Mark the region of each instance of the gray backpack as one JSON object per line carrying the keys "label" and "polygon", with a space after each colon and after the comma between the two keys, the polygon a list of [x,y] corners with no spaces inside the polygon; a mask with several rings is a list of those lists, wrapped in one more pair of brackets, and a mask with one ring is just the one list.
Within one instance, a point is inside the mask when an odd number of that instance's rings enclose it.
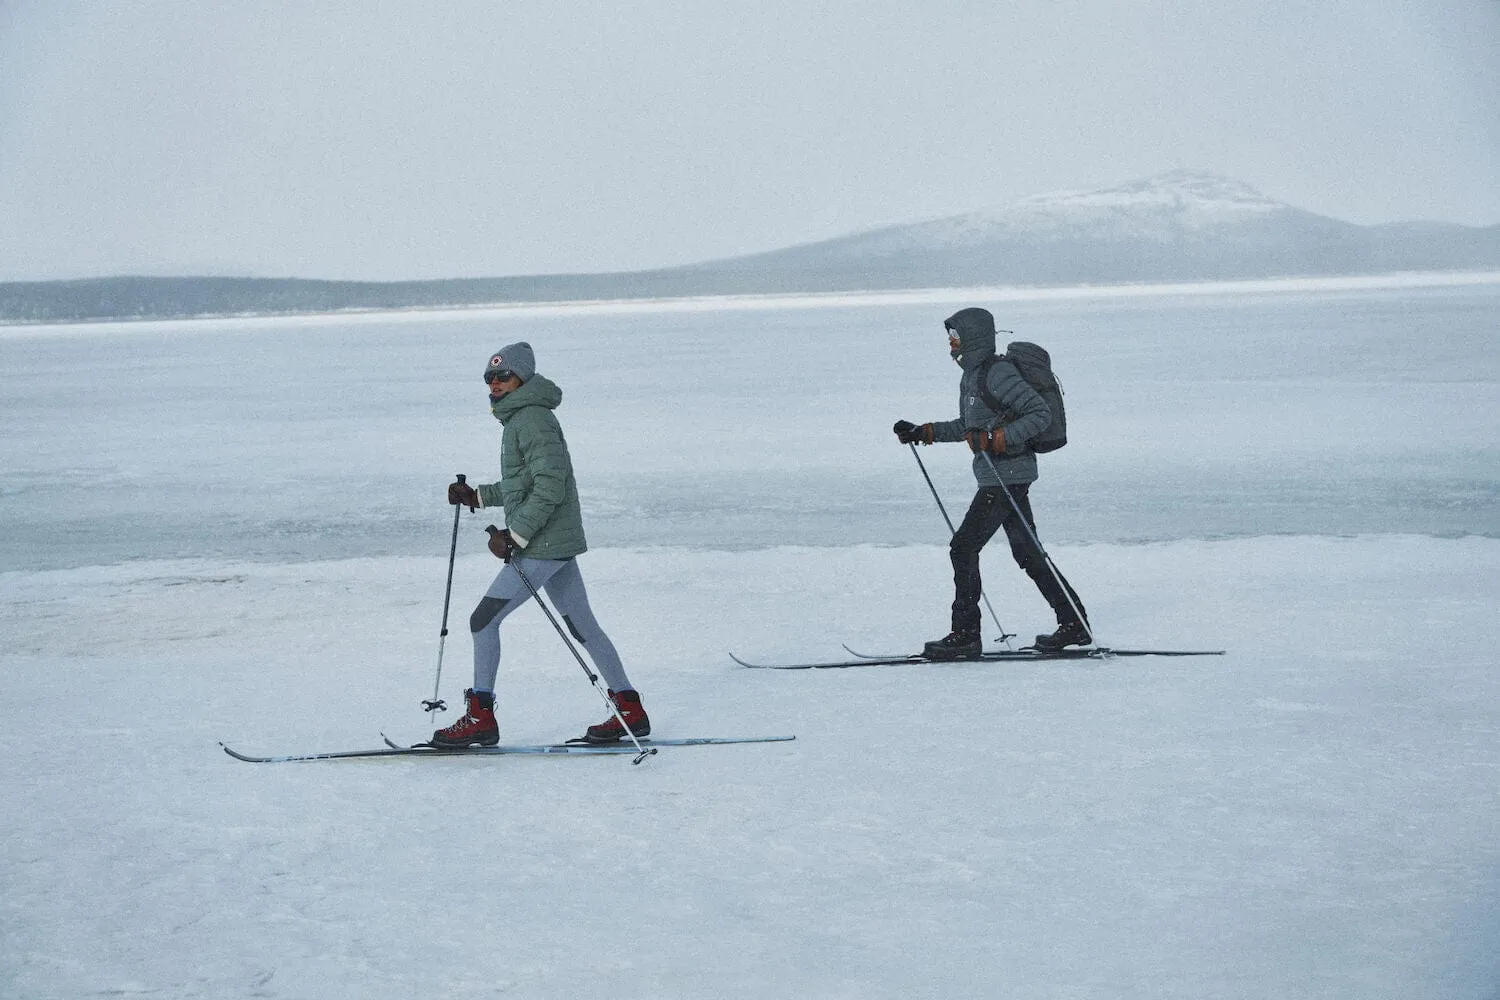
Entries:
{"label": "gray backpack", "polygon": [[980,393],[990,408],[1000,414],[1006,422],[1015,418],[989,390],[988,379],[992,365],[1001,360],[1009,361],[1032,389],[1040,395],[1051,413],[1051,423],[1028,442],[1027,449],[1037,453],[1045,453],[1057,450],[1067,444],[1066,421],[1062,386],[1051,369],[1050,356],[1046,350],[1035,344],[1027,342],[1013,342],[1008,344],[1004,355],[992,357],[983,368],[979,382]]}

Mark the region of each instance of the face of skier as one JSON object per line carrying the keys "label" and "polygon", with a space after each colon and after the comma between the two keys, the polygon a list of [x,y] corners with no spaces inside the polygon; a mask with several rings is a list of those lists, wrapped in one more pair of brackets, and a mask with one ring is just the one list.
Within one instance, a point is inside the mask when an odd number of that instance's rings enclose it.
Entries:
{"label": "face of skier", "polygon": [[522,384],[521,379],[512,372],[502,370],[486,372],[485,380],[489,387],[491,401],[499,400]]}
{"label": "face of skier", "polygon": [[950,355],[955,361],[961,363],[961,345],[959,336],[957,332],[950,327],[947,330]]}

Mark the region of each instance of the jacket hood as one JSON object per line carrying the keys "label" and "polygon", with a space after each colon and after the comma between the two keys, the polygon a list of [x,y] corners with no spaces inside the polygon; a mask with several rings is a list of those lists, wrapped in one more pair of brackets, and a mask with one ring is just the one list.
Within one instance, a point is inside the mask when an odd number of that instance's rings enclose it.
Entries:
{"label": "jacket hood", "polygon": [[491,404],[492,415],[503,423],[516,413],[527,407],[538,406],[553,409],[560,405],[562,398],[562,389],[543,375],[534,375],[519,387]]}
{"label": "jacket hood", "polygon": [[957,334],[959,339],[959,349],[955,358],[965,370],[970,370],[982,364],[995,354],[996,334],[994,319],[991,313],[981,308],[971,307],[960,310],[945,321],[945,328]]}

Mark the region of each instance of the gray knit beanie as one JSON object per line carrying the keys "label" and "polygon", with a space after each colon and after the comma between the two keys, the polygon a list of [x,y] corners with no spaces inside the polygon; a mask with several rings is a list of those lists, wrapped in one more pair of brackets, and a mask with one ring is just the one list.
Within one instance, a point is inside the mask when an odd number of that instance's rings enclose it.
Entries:
{"label": "gray knit beanie", "polygon": [[509,371],[520,377],[522,382],[530,380],[536,371],[535,357],[531,346],[524,341],[505,346],[489,358],[485,375],[495,371]]}

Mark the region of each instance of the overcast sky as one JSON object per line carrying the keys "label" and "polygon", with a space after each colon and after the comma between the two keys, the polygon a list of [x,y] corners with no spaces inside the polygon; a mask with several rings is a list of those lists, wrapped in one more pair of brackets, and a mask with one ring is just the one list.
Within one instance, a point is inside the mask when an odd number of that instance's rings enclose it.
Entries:
{"label": "overcast sky", "polygon": [[1500,0],[1034,0],[898,3],[875,0],[564,0],[283,2],[0,0],[0,280],[139,274],[207,273],[379,280],[635,269],[736,255],[999,204],[1050,190],[1108,185],[1182,167],[1223,174],[1299,207],[1358,223],[1430,218],[1484,226],[1500,222]]}

